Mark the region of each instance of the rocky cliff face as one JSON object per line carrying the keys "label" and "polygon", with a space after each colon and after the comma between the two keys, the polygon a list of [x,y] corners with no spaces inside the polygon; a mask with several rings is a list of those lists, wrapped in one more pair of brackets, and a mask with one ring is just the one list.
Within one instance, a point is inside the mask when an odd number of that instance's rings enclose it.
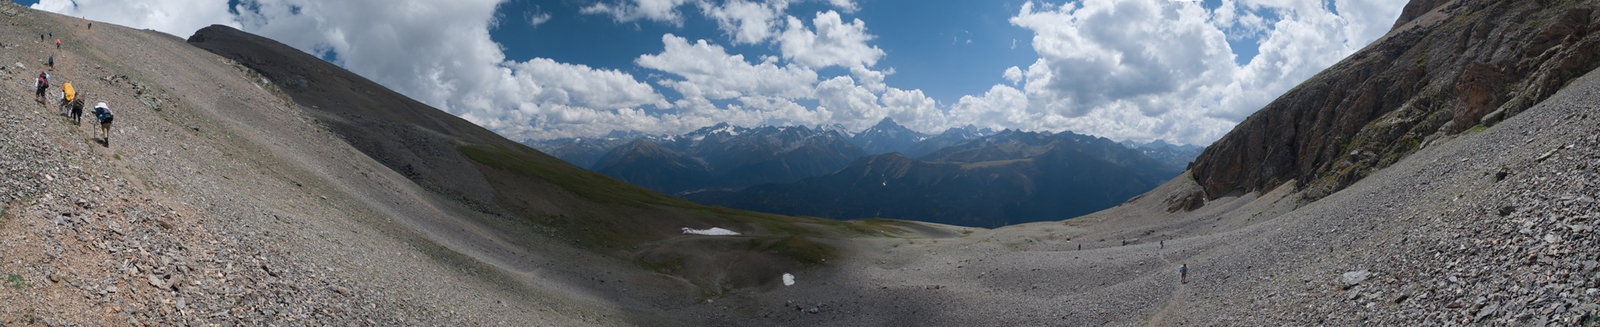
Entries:
{"label": "rocky cliff face", "polygon": [[1546,99],[1571,80],[1595,68],[1600,54],[1600,24],[1595,24],[1595,3],[1574,1],[1416,0],[1409,4],[1391,34],[1310,79],[1260,110],[1211,146],[1191,166],[1193,176],[1203,187],[1206,198],[1215,198],[1231,192],[1269,190],[1294,180],[1311,200],[1330,194],[1428,145],[1508,118]]}

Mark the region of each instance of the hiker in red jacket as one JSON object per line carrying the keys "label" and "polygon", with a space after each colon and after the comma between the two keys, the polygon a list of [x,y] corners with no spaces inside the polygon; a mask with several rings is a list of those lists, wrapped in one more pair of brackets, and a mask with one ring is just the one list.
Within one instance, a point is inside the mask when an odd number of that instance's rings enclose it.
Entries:
{"label": "hiker in red jacket", "polygon": [[48,76],[46,72],[41,72],[37,80],[36,87],[36,97],[41,101],[43,100],[46,90],[48,86]]}

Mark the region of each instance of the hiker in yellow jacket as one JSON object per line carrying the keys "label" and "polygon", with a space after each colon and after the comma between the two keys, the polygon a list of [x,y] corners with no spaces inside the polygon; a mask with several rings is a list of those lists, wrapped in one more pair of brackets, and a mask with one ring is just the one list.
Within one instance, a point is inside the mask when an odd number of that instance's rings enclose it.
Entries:
{"label": "hiker in yellow jacket", "polygon": [[66,91],[66,100],[70,108],[69,117],[75,125],[81,125],[81,117],[83,114],[84,100],[82,94],[76,94],[69,84],[65,84],[64,88]]}
{"label": "hiker in yellow jacket", "polygon": [[64,83],[62,86],[63,94],[58,103],[59,109],[58,111],[64,116],[70,117],[68,111],[67,112],[70,102],[76,97],[76,93],[73,87],[70,83]]}

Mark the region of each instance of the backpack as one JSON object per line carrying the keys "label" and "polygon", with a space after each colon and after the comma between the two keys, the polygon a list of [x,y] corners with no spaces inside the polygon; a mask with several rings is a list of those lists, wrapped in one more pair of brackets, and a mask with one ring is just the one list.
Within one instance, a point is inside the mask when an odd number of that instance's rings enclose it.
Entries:
{"label": "backpack", "polygon": [[109,109],[104,103],[98,103],[94,109],[94,113],[97,119],[103,124],[107,124],[111,123],[113,119],[113,115]]}

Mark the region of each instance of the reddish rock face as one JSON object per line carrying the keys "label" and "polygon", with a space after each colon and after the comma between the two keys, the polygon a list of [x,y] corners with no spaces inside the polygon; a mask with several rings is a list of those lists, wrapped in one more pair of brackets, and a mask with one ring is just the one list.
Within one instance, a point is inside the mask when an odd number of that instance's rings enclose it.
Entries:
{"label": "reddish rock face", "polygon": [[[1266,191],[1293,180],[1312,200],[1338,190],[1440,138],[1481,125],[1488,126],[1524,110],[1558,91],[1566,82],[1595,68],[1600,57],[1600,34],[1593,33],[1600,24],[1593,24],[1596,4],[1586,2],[1542,3],[1535,1],[1483,0],[1416,0],[1409,3],[1396,25],[1398,30],[1294,88],[1244,121],[1205,151],[1190,167],[1209,199],[1235,192]],[[1444,15],[1445,19],[1417,19],[1432,12]]]}
{"label": "reddish rock face", "polygon": [[1456,84],[1456,91],[1459,98],[1449,132],[1458,133],[1472,127],[1478,123],[1479,119],[1493,110],[1504,102],[1503,90],[1507,78],[1498,67],[1483,62],[1474,62],[1469,64]]}

